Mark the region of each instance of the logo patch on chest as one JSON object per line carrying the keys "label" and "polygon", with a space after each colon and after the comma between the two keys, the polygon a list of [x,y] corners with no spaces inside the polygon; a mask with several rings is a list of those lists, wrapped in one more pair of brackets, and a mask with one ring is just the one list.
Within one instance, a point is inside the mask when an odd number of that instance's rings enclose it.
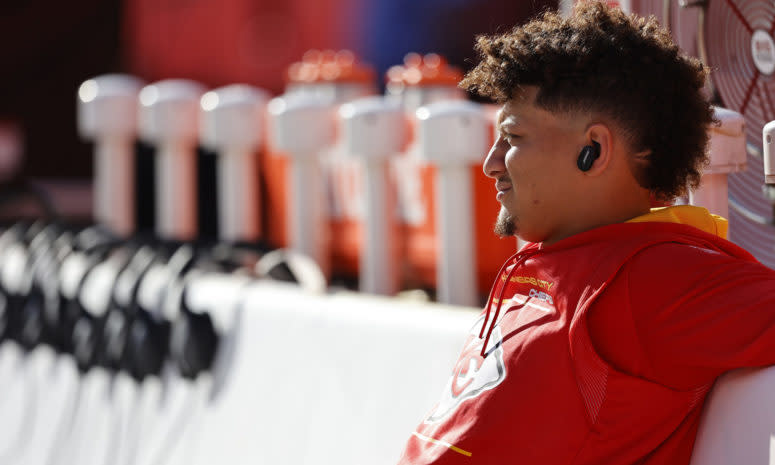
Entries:
{"label": "logo patch on chest", "polygon": [[497,325],[492,331],[484,358],[481,354],[484,341],[478,337],[481,327],[484,322],[484,317],[481,317],[470,331],[465,343],[463,350],[444,389],[440,400],[426,419],[424,423],[432,423],[440,420],[455,409],[463,401],[477,396],[487,390],[494,388],[504,380],[506,375],[505,365],[503,359],[502,336],[501,329]]}
{"label": "logo patch on chest", "polygon": [[[433,423],[441,420],[464,402],[498,386],[506,377],[506,367],[504,362],[503,331],[501,323],[505,325],[507,334],[518,332],[547,318],[556,313],[553,297],[544,291],[532,288],[526,294],[517,292],[509,299],[503,301],[498,321],[493,328],[484,357],[481,355],[484,339],[478,338],[486,319],[483,315],[470,330],[462,351],[453,369],[452,375],[445,386],[440,400],[426,419],[424,423]],[[492,303],[490,310],[493,318],[496,310],[496,304]]]}

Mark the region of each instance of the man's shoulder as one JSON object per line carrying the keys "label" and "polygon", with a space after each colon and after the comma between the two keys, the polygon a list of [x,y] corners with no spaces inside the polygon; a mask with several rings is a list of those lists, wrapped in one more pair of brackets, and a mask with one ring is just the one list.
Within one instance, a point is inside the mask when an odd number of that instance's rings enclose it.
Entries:
{"label": "man's shoulder", "polygon": [[642,267],[660,269],[666,272],[680,270],[693,269],[699,267],[708,271],[713,271],[704,267],[734,265],[749,268],[765,268],[760,263],[746,256],[737,255],[720,248],[704,246],[700,244],[679,242],[662,242],[644,248],[632,257],[631,263],[638,268]]}
{"label": "man's shoulder", "polygon": [[698,262],[708,262],[747,261],[743,258],[731,255],[719,249],[707,247],[697,244],[678,242],[663,242],[646,247],[635,256],[634,260],[642,260],[668,264],[675,262],[679,259],[683,259],[689,263]]}
{"label": "man's shoulder", "polygon": [[637,307],[643,307],[636,302],[654,304],[647,306],[652,309],[680,301],[689,304],[687,299],[703,301],[709,297],[737,295],[746,290],[757,293],[767,293],[775,290],[775,270],[766,267],[757,261],[727,253],[725,251],[693,244],[677,243],[662,243],[644,249],[634,256],[626,266],[627,272],[623,273],[632,302]]}

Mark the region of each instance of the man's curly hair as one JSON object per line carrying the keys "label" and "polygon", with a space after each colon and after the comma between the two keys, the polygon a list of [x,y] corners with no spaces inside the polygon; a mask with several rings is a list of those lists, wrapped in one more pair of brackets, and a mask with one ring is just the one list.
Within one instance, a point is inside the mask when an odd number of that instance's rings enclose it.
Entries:
{"label": "man's curly hair", "polygon": [[553,112],[589,112],[611,118],[624,133],[634,153],[649,151],[645,172],[634,173],[642,186],[651,190],[658,199],[667,200],[685,194],[687,188],[696,188],[699,184],[702,169],[707,162],[708,127],[714,120],[712,108],[702,91],[708,70],[699,60],[682,55],[666,30],[661,28],[654,17],[644,18],[625,14],[620,9],[597,2],[582,2],[569,18],[564,18],[553,11],[501,35],[477,37],[476,48],[482,58],[480,63],[464,77],[459,86],[501,103],[510,100],[521,86],[538,86],[536,105]]}

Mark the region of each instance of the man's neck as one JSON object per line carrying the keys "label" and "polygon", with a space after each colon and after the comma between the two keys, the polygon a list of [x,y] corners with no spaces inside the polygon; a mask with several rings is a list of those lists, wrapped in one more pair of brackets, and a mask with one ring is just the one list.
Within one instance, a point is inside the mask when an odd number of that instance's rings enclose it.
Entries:
{"label": "man's neck", "polygon": [[592,210],[584,212],[577,212],[576,219],[555,232],[542,242],[543,246],[548,246],[574,235],[603,226],[625,222],[631,219],[649,212],[650,206],[647,201],[638,203],[624,204],[619,204],[618,208],[613,209],[599,210]]}

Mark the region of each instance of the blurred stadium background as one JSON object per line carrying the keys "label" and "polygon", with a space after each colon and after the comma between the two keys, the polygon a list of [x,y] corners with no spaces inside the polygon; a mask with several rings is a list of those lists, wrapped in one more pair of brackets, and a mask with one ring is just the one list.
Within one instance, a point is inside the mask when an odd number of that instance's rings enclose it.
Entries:
{"label": "blurred stadium background", "polygon": [[[569,9],[573,1],[455,0],[81,0],[73,2],[7,0],[0,7],[0,223],[0,464],[203,464],[212,462],[298,464],[392,463],[423,412],[433,404],[501,261],[516,247],[514,241],[489,239],[496,206],[490,181],[476,181],[491,133],[493,108],[456,92],[454,82],[475,63],[474,36],[506,30],[546,9]],[[336,290],[327,289],[314,262],[275,249],[289,245],[288,177],[275,148],[260,145],[262,230],[225,237],[216,192],[223,187],[213,146],[196,148],[196,221],[192,234],[158,220],[159,210],[186,221],[187,200],[161,207],[153,160],[160,150],[147,141],[132,144],[136,170],[134,219],[121,238],[92,227],[99,199],[94,144],[78,136],[85,131],[76,114],[101,97],[97,77],[116,72],[141,79],[144,85],[178,77],[199,83],[176,88],[206,114],[228,100],[225,93],[201,93],[240,82],[265,91],[248,95],[264,109],[269,97],[284,96],[269,111],[276,125],[292,109],[314,113],[315,106],[296,106],[289,94],[311,92],[304,73],[324,73],[325,59],[341,60],[361,88],[337,89],[343,93],[328,101],[328,110],[359,95],[401,94],[404,113],[372,100],[339,112],[339,140],[359,124],[393,127],[396,134],[371,134],[376,142],[360,147],[374,157],[410,152],[399,140],[431,134],[466,165],[457,179],[473,179],[470,193],[447,204],[405,205],[404,216],[421,220],[402,225],[401,283],[381,289],[361,274],[361,289],[405,298],[379,297],[340,289],[358,289],[359,256],[365,249],[363,216],[333,218],[330,253]],[[774,193],[763,186],[762,126],[774,118],[775,6],[771,0],[624,0],[611,2],[628,11],[655,15],[671,29],[681,48],[712,66],[712,82],[707,89],[717,106],[729,108],[727,137],[742,157],[710,174],[730,173],[728,193],[731,238],[775,268]],[[410,157],[411,164],[391,166],[391,174],[432,199],[433,169]],[[335,161],[331,184],[345,201],[336,207],[349,214],[363,206],[347,204],[354,167],[334,157],[341,148],[330,146],[324,155]],[[472,224],[466,265],[451,265],[440,237],[461,225]],[[766,450],[742,427],[739,435],[704,443],[699,464],[718,464],[715,443],[750,451]],[[775,412],[750,402],[740,417],[760,416],[759,429],[775,433]],[[441,289],[442,271],[472,268],[471,276],[453,276],[472,289]],[[65,225],[32,221],[50,210],[60,213]],[[458,103],[427,108],[421,116],[413,110],[431,101],[449,98]],[[164,90],[157,85],[142,106],[152,108]],[[749,385],[739,382],[725,392],[733,400]],[[412,82],[429,84],[418,97],[407,90]],[[120,170],[100,187],[118,189]],[[464,141],[484,142],[484,148],[466,152]],[[306,138],[311,127],[288,127]],[[475,205],[467,215],[461,204],[472,198]],[[443,121],[448,126],[426,127],[422,121]],[[395,145],[388,154],[378,151],[382,143]],[[438,155],[419,147],[427,161]],[[433,221],[452,211],[441,227]],[[231,202],[246,207],[251,197]],[[775,462],[762,454],[755,463]],[[472,132],[458,135],[455,124]],[[302,287],[276,283],[296,280]]]}
{"label": "blurred stadium background", "polygon": [[406,0],[298,0],[278,2],[269,0],[174,0],[80,1],[66,4],[49,0],[38,0],[27,2],[7,1],[0,4],[0,55],[3,65],[0,94],[0,117],[21,125],[25,138],[25,159],[21,175],[39,178],[89,179],[92,174],[91,151],[87,142],[79,140],[75,125],[75,93],[82,81],[98,75],[117,72],[135,75],[148,82],[169,78],[196,79],[211,88],[239,82],[264,88],[276,95],[283,91],[287,67],[310,49],[349,49],[377,69],[375,84],[384,85],[381,77],[390,66],[401,63],[406,52],[439,53],[461,68],[471,67],[473,35],[503,30],[547,7],[557,7],[554,1],[463,0],[436,0],[421,2]]}

